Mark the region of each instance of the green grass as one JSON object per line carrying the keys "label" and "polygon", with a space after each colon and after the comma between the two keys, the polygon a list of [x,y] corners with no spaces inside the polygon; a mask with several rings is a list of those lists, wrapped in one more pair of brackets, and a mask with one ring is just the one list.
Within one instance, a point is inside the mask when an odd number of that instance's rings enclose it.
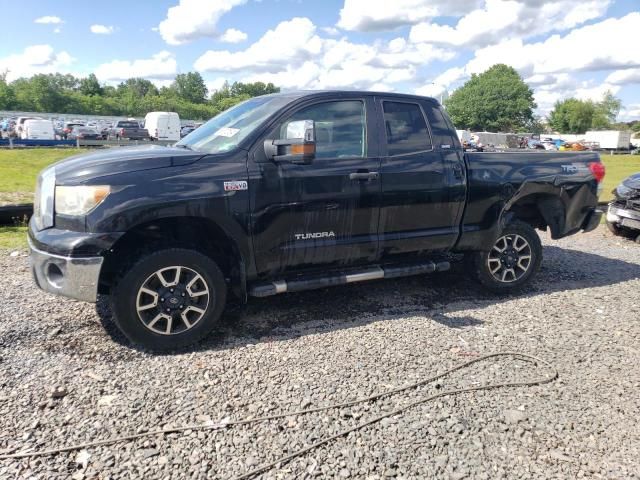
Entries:
{"label": "green grass", "polygon": [[0,249],[21,249],[27,247],[27,227],[20,226],[16,227],[0,227]]}
{"label": "green grass", "polygon": [[612,189],[613,191],[621,181],[632,174],[640,172],[640,155],[602,155],[601,158],[606,168],[606,173],[603,185],[603,191],[600,198],[601,201],[608,201],[613,199]]}
{"label": "green grass", "polygon": [[45,167],[57,161],[80,152],[76,148],[59,149],[45,148],[23,149],[0,149],[0,205],[27,203],[32,202],[37,174]]}
{"label": "green grass", "polygon": [[[49,164],[80,152],[75,148],[61,149],[40,148],[42,149],[0,149],[0,205],[27,203],[32,201],[36,177],[39,172]],[[602,160],[606,167],[606,173],[601,201],[607,201],[612,199],[611,191],[625,178],[634,173],[640,172],[640,155],[602,155]]]}

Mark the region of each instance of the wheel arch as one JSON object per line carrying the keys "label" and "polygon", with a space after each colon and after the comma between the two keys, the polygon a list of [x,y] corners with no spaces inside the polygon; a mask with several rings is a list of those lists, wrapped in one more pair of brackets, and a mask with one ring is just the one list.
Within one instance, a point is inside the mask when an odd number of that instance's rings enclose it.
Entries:
{"label": "wheel arch", "polygon": [[553,193],[544,191],[535,191],[513,197],[510,201],[506,203],[502,213],[502,217],[506,223],[516,219],[526,223],[535,228],[543,230],[550,229],[552,238],[560,238],[565,230],[566,216],[565,206],[561,198],[557,192]]}
{"label": "wheel arch", "polygon": [[242,300],[246,299],[246,255],[239,243],[227,230],[211,219],[201,217],[178,216],[156,219],[140,223],[129,229],[105,254],[99,282],[99,293],[108,294],[114,282],[120,273],[146,253],[165,248],[186,248],[195,250],[213,259],[218,265],[229,283],[232,290]]}

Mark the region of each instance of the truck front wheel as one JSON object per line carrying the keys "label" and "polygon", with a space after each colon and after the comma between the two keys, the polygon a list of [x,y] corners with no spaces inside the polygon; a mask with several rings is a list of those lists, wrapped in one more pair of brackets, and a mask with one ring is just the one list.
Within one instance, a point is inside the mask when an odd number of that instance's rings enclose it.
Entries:
{"label": "truck front wheel", "polygon": [[112,290],[111,302],[115,323],[131,342],[153,350],[168,350],[186,346],[197,342],[210,333],[217,324],[226,303],[227,287],[222,273],[216,263],[208,257],[194,250],[176,248],[157,251],[144,257],[135,263],[120,276]]}
{"label": "truck front wheel", "polygon": [[504,293],[519,289],[527,283],[534,277],[540,266],[542,258],[542,247],[539,237],[534,228],[524,222],[514,221],[506,226],[496,240],[490,251],[474,253],[472,260],[472,268],[476,277],[485,288],[497,293]]}

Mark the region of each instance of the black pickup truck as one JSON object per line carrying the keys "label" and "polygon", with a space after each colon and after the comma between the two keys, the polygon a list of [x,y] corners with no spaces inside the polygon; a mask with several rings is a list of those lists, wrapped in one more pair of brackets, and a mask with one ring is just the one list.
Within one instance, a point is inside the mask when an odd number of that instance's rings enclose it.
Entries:
{"label": "black pickup truck", "polygon": [[134,120],[122,120],[116,122],[107,132],[107,139],[112,139],[149,140],[149,134],[147,129],[140,127],[140,124]]}
{"label": "black pickup truck", "polygon": [[445,271],[453,259],[462,258],[478,281],[493,291],[504,292],[522,287],[534,276],[542,259],[541,243],[535,229],[548,229],[553,239],[596,228],[602,215],[595,207],[604,169],[596,153],[464,153],[448,116],[435,99],[407,95],[366,92],[297,92],[256,97],[225,111],[171,147],[146,146],[82,154],[49,167],[38,176],[34,215],[28,231],[35,282],[44,290],[86,301],[96,301],[97,293],[110,295],[116,324],[132,342],[154,349],[169,349],[198,341],[214,328],[223,311],[229,292],[245,302],[248,296],[263,296],[370,280]]}

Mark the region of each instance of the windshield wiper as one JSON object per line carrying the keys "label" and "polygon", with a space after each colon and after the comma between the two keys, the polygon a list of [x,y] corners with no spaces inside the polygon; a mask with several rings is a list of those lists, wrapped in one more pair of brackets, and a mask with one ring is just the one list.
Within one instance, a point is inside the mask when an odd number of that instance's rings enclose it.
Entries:
{"label": "windshield wiper", "polygon": [[184,144],[174,144],[175,147],[184,148],[189,150],[193,150],[193,148],[188,145]]}

